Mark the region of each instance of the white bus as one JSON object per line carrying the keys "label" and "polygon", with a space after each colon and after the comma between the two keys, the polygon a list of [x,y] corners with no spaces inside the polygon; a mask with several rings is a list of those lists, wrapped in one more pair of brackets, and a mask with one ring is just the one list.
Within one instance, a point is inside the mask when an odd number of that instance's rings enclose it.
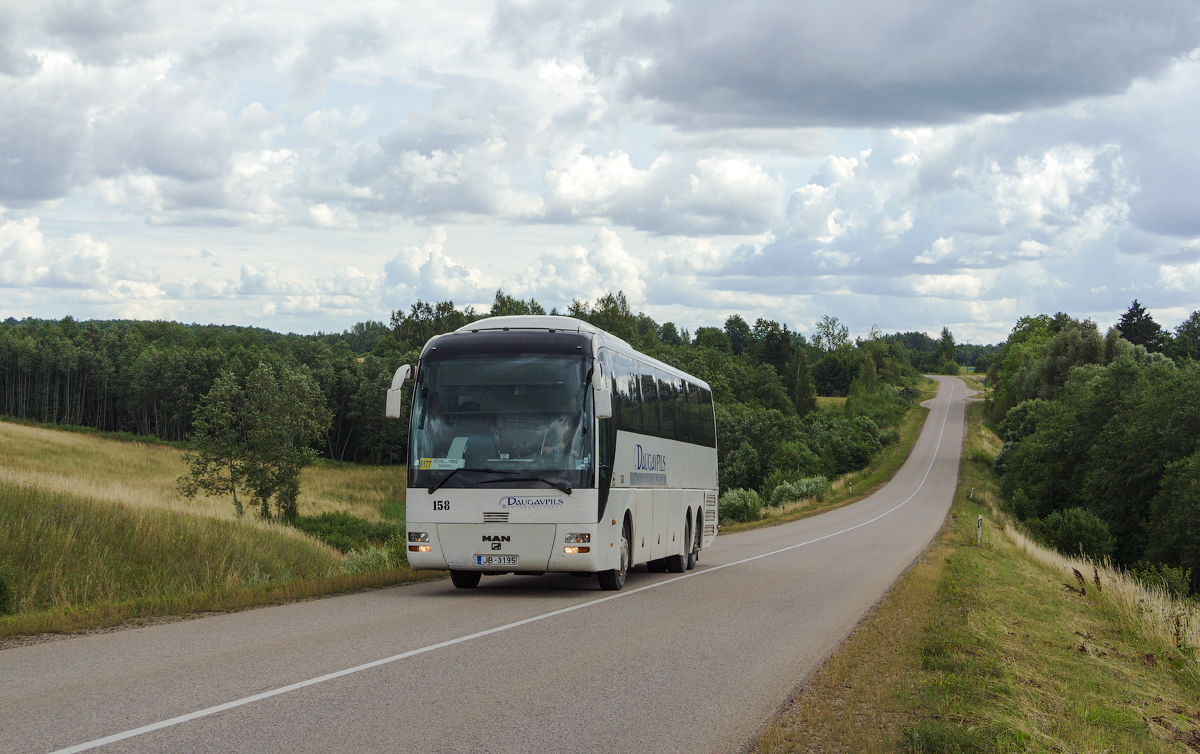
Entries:
{"label": "white bus", "polygon": [[701,550],[712,543],[717,527],[717,457],[714,406],[708,384],[636,351],[623,340],[581,321],[558,316],[513,316],[484,319],[428,341],[417,365],[398,368],[387,396],[386,416],[397,419],[401,413],[401,384],[415,378],[411,408],[406,519],[409,565],[415,569],[449,569],[456,588],[476,587],[482,574],[568,572],[581,576],[597,574],[602,589],[621,590],[630,567],[645,562],[651,570],[681,572],[695,566]]}

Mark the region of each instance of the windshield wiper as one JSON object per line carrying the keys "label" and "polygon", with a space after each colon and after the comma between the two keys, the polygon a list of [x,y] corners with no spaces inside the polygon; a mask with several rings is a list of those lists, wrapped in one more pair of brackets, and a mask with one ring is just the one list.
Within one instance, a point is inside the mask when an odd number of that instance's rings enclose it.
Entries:
{"label": "windshield wiper", "polygon": [[476,484],[496,483],[503,481],[540,481],[563,492],[568,495],[572,494],[572,487],[565,482],[534,476],[515,477],[510,476],[526,473],[521,471],[484,468],[473,469],[464,467],[460,467],[452,470],[438,481],[428,487],[428,493],[432,494],[441,487],[458,472],[463,470],[501,475],[509,475],[502,479],[482,480]]}
{"label": "windshield wiper", "polygon": [[464,467],[459,467],[452,470],[438,481],[428,487],[428,493],[432,494],[445,484],[450,478],[460,471],[464,469]]}
{"label": "windshield wiper", "polygon": [[[544,483],[568,495],[572,495],[572,487],[566,482],[552,479],[540,476],[514,476],[500,479],[482,480],[476,484],[487,484],[503,482],[524,482],[535,481]],[[519,474],[523,472],[511,471],[497,471],[497,473]]]}

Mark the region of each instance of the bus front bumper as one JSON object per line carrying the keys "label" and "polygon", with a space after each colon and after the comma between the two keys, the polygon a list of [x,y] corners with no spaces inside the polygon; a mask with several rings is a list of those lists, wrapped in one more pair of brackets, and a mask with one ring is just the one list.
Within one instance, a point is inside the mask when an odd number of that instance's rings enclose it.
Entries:
{"label": "bus front bumper", "polygon": [[413,570],[446,569],[497,573],[596,572],[617,567],[620,558],[616,545],[603,537],[611,538],[608,528],[593,524],[425,524],[409,522],[408,531],[428,534],[428,542],[408,542],[408,563]]}

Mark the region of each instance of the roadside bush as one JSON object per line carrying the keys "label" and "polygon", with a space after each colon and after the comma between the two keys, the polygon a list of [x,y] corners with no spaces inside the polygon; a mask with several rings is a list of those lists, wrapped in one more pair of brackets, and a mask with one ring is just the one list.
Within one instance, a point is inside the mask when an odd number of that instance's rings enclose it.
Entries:
{"label": "roadside bush", "polygon": [[826,478],[822,476],[815,476],[800,479],[792,482],[783,482],[779,484],[772,490],[769,500],[770,506],[779,506],[785,503],[814,498],[820,501],[828,491],[830,487]]}
{"label": "roadside bush", "polygon": [[16,601],[15,592],[9,581],[6,570],[0,569],[0,615],[7,615],[16,612]]}
{"label": "roadside bush", "polygon": [[942,375],[948,375],[957,376],[961,374],[961,368],[953,359],[944,358],[938,365],[936,373]]}
{"label": "roadside bush", "polygon": [[407,563],[405,540],[398,532],[380,547],[371,547],[351,552],[347,557],[344,566],[347,572],[351,574],[358,574],[404,567]]}
{"label": "roadside bush", "polygon": [[730,452],[729,452],[719,466],[720,481],[723,488],[751,488],[759,486],[763,475],[762,465],[757,452],[749,442],[743,441]]}
{"label": "roadside bush", "polygon": [[899,432],[893,428],[882,429],[879,435],[879,440],[882,446],[887,446],[893,444],[899,440]]}
{"label": "roadside bush", "polygon": [[1173,567],[1160,563],[1152,563],[1144,561],[1140,561],[1130,570],[1130,574],[1150,588],[1160,588],[1166,591],[1176,598],[1181,599],[1186,598],[1191,590],[1191,569],[1183,567]]}
{"label": "roadside bush", "polygon": [[[770,467],[773,471],[767,477],[766,485],[770,485],[774,475],[780,472],[796,477],[819,473],[822,468],[822,462],[819,456],[810,449],[805,443],[798,441],[785,440],[780,443],[771,457]],[[775,480],[776,485],[781,480]],[[773,490],[773,484],[768,488]]]}
{"label": "roadside bush", "polygon": [[293,524],[296,528],[309,534],[344,553],[349,553],[383,545],[397,533],[399,527],[389,522],[374,523],[355,516],[346,511],[322,513],[316,516],[298,516]]}
{"label": "roadside bush", "polygon": [[981,465],[987,468],[994,468],[996,458],[990,454],[985,450],[981,448],[976,448],[969,453],[969,460],[973,462]]}
{"label": "roadside bush", "polygon": [[754,521],[762,517],[763,504],[760,497],[756,491],[743,489],[732,489],[721,496],[718,509],[720,518],[727,521],[734,522]]}
{"label": "roadside bush", "polygon": [[1054,511],[1042,519],[1034,518],[1026,521],[1026,525],[1037,538],[1068,555],[1083,555],[1098,559],[1112,554],[1114,539],[1106,523],[1094,514],[1082,508],[1070,508],[1063,511]]}
{"label": "roadside bush", "polygon": [[900,424],[910,407],[898,390],[890,385],[881,384],[872,392],[857,384],[850,393],[844,406],[845,413],[850,417],[863,416],[869,417],[879,426],[894,426]]}

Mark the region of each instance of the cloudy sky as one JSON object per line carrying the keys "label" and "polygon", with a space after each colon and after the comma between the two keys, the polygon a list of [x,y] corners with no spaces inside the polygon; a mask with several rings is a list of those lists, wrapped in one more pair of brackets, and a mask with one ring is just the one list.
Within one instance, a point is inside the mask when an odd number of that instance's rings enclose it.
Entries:
{"label": "cloudy sky", "polygon": [[254,325],[299,332],[339,330],[426,298],[485,306],[497,288],[553,306],[620,288],[637,310],[690,327],[719,324],[733,311],[780,320],[803,331],[828,312],[854,331],[952,328],[960,341],[995,342],[1024,314],[1064,311],[1110,325],[1135,297],[1171,328],[1200,304],[1200,9],[1193,0],[926,0],[615,2],[568,0],[157,3],[150,0],[0,0],[0,317],[153,318]]}

